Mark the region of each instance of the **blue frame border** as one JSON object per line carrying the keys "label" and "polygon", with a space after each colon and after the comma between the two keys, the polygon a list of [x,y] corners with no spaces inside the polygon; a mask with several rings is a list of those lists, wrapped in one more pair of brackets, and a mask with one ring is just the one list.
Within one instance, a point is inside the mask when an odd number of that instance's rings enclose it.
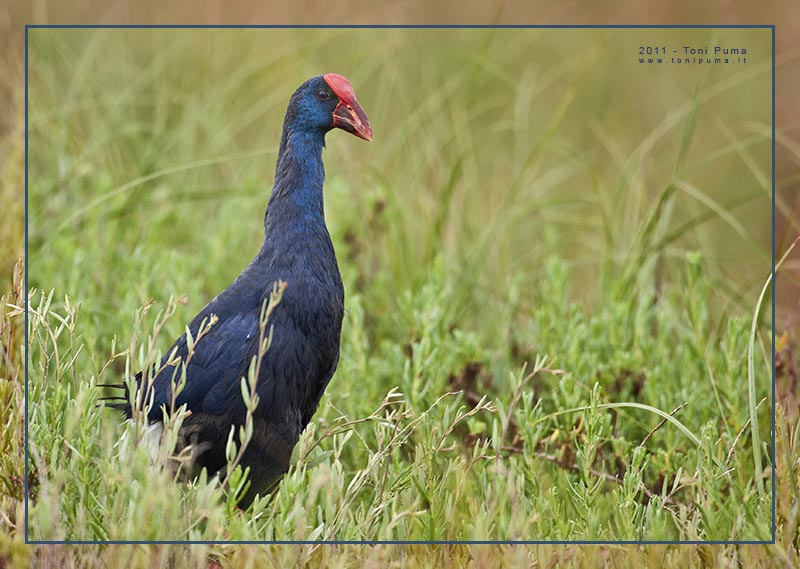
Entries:
{"label": "blue frame border", "polygon": [[[149,544],[221,545],[225,544],[256,545],[276,544],[281,545],[297,544],[366,545],[386,544],[401,545],[427,544],[504,545],[564,545],[568,544],[587,545],[683,545],[775,545],[777,536],[776,503],[776,394],[775,371],[776,265],[776,141],[776,37],[774,24],[708,24],[675,25],[665,24],[625,24],[613,25],[591,24],[570,25],[484,24],[411,24],[405,25],[383,24],[333,24],[329,25],[277,24],[208,25],[204,24],[29,24],[25,26],[24,58],[25,62],[25,170],[24,174],[25,216],[25,259],[24,274],[25,302],[25,422],[24,531],[25,545],[78,544],[82,545]],[[771,218],[772,262],[771,279],[772,415],[771,419],[772,483],[772,535],[770,541],[752,540],[678,541],[670,540],[627,540],[619,541],[597,540],[503,540],[499,541],[479,540],[456,541],[452,540],[428,541],[412,540],[364,541],[339,540],[323,541],[291,540],[271,541],[236,540],[232,541],[164,540],[75,540],[30,540],[29,535],[29,437],[28,381],[29,365],[28,231],[29,101],[29,29],[312,29],[330,29],[590,29],[771,29],[772,60],[771,75],[771,165],[772,205]]]}

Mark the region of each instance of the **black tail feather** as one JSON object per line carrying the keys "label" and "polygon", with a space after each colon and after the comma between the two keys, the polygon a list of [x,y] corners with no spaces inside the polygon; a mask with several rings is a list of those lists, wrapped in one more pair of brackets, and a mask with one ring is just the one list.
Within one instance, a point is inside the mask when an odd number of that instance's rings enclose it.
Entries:
{"label": "black tail feather", "polygon": [[127,385],[124,383],[101,383],[97,384],[98,387],[114,389],[122,389],[127,391]]}
{"label": "black tail feather", "polygon": [[123,390],[121,394],[110,395],[96,398],[100,402],[96,407],[110,408],[123,413],[128,418],[132,416],[132,411],[130,401],[130,396],[128,386],[124,383],[105,383],[101,384],[97,384],[98,387],[115,390]]}

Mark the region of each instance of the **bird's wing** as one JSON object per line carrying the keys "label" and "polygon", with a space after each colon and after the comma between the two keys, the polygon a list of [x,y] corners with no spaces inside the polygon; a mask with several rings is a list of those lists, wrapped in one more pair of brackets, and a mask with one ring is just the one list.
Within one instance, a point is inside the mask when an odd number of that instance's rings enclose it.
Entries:
{"label": "bird's wing", "polygon": [[[246,376],[251,365],[256,360],[259,372],[256,390],[259,397],[259,415],[279,417],[288,410],[302,408],[308,405],[308,399],[316,396],[316,387],[306,379],[316,377],[319,372],[319,355],[300,330],[291,316],[291,311],[278,307],[272,315],[266,332],[273,337],[268,349],[258,364],[258,340],[260,333],[256,319],[244,325],[248,333],[242,331],[243,323],[231,324],[231,329],[239,335],[228,342],[203,351],[203,355],[197,363],[201,367],[197,369],[193,358],[187,367],[187,388],[192,387],[190,409],[212,414],[232,413],[237,416],[245,412],[241,391],[241,379]],[[229,350],[238,352],[232,364]],[[307,393],[309,389],[314,390],[314,394]]]}
{"label": "bird's wing", "polygon": [[[176,341],[162,361],[161,368],[152,383],[153,404],[149,414],[150,420],[159,420],[162,416],[161,406],[171,407],[172,401],[172,385],[180,380],[181,368],[185,362],[186,374],[186,384],[175,400],[176,408],[186,403],[188,410],[220,413],[221,409],[206,408],[206,403],[210,394],[227,388],[245,374],[250,360],[250,354],[256,351],[258,336],[258,310],[252,310],[218,316],[218,321],[196,341],[190,358],[187,338],[185,333]],[[209,318],[213,311],[207,308],[195,318],[189,328],[193,336],[197,337],[202,321]]]}

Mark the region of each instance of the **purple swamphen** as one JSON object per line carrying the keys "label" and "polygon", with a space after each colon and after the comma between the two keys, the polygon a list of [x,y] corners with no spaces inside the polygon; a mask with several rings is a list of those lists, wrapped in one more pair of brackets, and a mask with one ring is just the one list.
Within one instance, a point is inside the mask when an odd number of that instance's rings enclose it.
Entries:
{"label": "purple swamphen", "polygon": [[[198,473],[204,466],[210,475],[226,476],[226,447],[231,427],[235,428],[234,441],[239,445],[239,427],[245,423],[247,411],[240,385],[259,350],[261,310],[277,282],[287,283],[281,300],[270,316],[268,326],[273,328],[271,345],[259,364],[256,390],[259,401],[252,418],[252,436],[241,458],[241,466],[250,468],[250,486],[239,505],[246,508],[256,496],[271,491],[287,471],[292,451],[316,410],[325,389],[337,367],[344,306],[344,291],[332,242],[324,220],[322,152],[327,132],[337,127],[368,141],[372,140],[372,129],[348,79],[338,74],[326,74],[306,80],[291,97],[284,121],[274,183],[265,218],[265,236],[260,251],[234,282],[206,305],[188,326],[195,343],[183,334],[172,346],[147,382],[140,371],[135,380],[149,407],[147,421],[157,429],[173,404],[173,387],[185,365],[185,385],[174,400],[175,408],[185,404],[190,412],[183,423],[177,451],[191,444],[188,473]],[[112,405],[130,418],[134,413],[127,388]],[[214,315],[217,320],[197,339],[202,326]]]}

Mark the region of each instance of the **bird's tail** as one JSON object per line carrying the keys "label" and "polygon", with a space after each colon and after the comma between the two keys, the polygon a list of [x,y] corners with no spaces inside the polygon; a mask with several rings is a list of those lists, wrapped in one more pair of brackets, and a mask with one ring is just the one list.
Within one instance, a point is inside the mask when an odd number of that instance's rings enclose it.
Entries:
{"label": "bird's tail", "polygon": [[[102,406],[114,409],[123,413],[128,420],[132,417],[132,409],[130,399],[130,391],[128,385],[124,383],[110,383],[98,384],[99,387],[113,390],[112,394],[98,398]],[[137,384],[139,380],[139,373],[136,377]]]}

